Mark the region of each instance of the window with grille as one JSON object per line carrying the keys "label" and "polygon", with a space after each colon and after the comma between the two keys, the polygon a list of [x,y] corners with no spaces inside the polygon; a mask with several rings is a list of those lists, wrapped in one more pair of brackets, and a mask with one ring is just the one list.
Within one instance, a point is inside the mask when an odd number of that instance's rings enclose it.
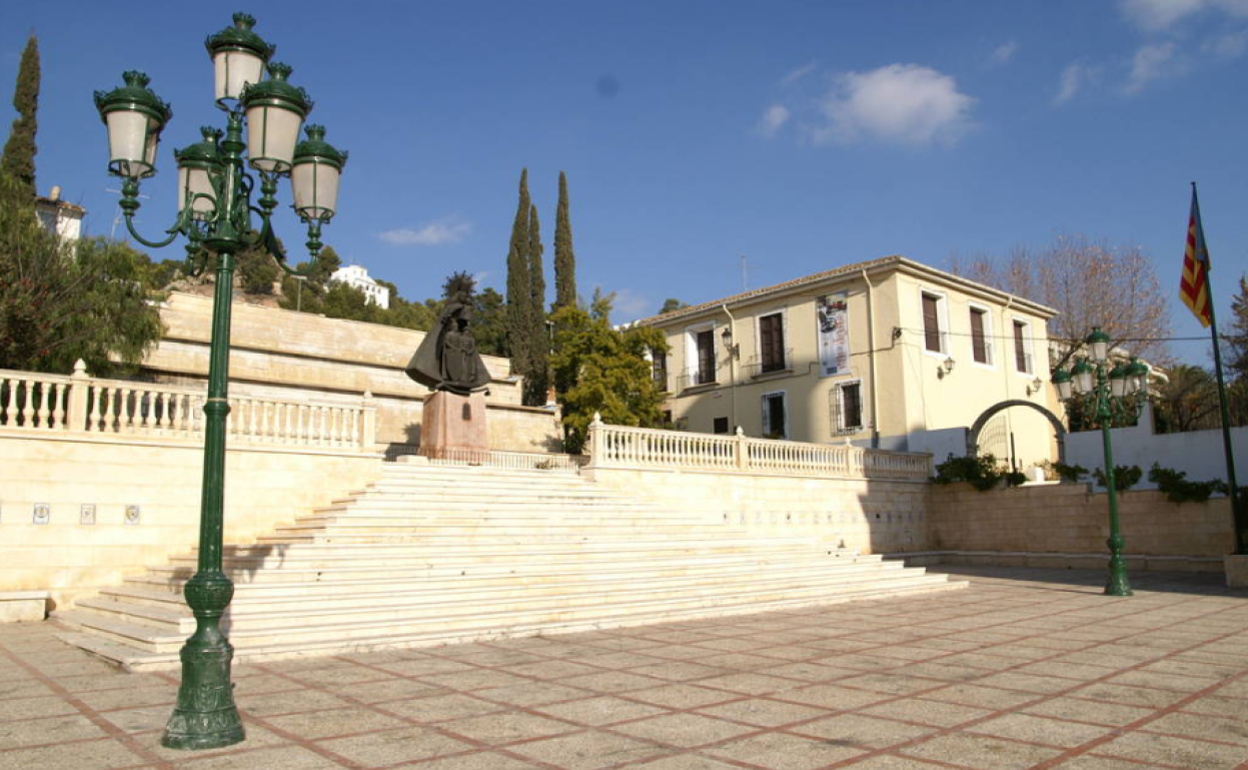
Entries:
{"label": "window with grille", "polygon": [[786,368],[783,329],[783,315],[779,313],[759,317],[760,372],[764,373],[782,370]]}
{"label": "window with grille", "polygon": [[861,382],[852,382],[839,385],[829,392],[831,413],[830,423],[833,435],[849,434],[859,432],[863,427],[863,416]]}

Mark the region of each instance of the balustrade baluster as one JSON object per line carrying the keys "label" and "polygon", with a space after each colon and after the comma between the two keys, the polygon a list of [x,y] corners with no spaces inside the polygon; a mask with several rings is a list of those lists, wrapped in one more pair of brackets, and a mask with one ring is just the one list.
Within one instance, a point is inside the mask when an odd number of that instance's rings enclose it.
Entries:
{"label": "balustrade baluster", "polygon": [[21,423],[23,427],[32,427],[34,414],[32,384],[30,380],[19,380],[23,395],[21,399],[23,406]]}
{"label": "balustrade baluster", "polygon": [[65,421],[65,411],[64,404],[69,386],[62,384],[52,386],[53,398],[51,415],[52,423],[55,429],[62,430],[66,428]]}
{"label": "balustrade baluster", "polygon": [[39,383],[40,387],[38,410],[36,416],[39,428],[48,429],[48,417],[50,413],[49,404],[50,392],[53,385],[49,383]]}

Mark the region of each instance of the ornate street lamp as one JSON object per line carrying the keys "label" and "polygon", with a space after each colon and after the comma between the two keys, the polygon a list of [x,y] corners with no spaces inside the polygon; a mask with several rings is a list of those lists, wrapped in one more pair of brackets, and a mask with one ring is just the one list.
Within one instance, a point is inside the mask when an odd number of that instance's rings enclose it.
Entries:
{"label": "ornate street lamp", "polygon": [[[185,585],[185,594],[196,620],[196,630],[181,650],[182,678],[176,706],[162,739],[163,746],[179,749],[207,749],[239,743],[246,736],[233,699],[230,672],[233,649],[219,625],[235,587],[222,570],[224,468],[231,299],[235,255],[244,249],[263,248],[291,273],[270,224],[280,177],[293,175],[295,209],[308,229],[308,248],[313,261],[321,250],[320,229],[335,214],[339,177],[348,156],[324,142],[324,128],[308,126],[308,141],[296,147],[300,126],[313,106],[305,91],[286,82],[292,69],[269,61],[275,49],[251,30],[256,20],[245,14],[234,14],[234,25],[208,38],[205,45],[214,64],[216,105],[226,113],[226,129],[202,128],[202,140],[174,153],[178,169],[178,215],[165,240],[152,243],[137,233],[132,222],[139,204],[139,180],[155,173],[156,147],[161,131],[172,115],[170,107],[148,88],[149,78],[141,72],[125,72],[123,87],[95,94],[96,105],[109,131],[109,173],[123,178],[121,206],[128,231],[138,242],[156,249],[170,244],[180,235],[187,236],[187,272],[201,274],[215,258],[216,272],[207,397],[201,517],[197,573]],[[252,205],[253,179],[244,166],[244,156],[260,178],[258,207]],[[253,227],[253,215],[259,216],[259,228]]]}
{"label": "ornate street lamp", "polygon": [[1106,483],[1109,504],[1110,536],[1107,542],[1110,551],[1109,576],[1104,593],[1114,596],[1130,596],[1133,592],[1129,584],[1125,562],[1121,554],[1125,543],[1120,531],[1117,496],[1110,428],[1116,417],[1121,421],[1124,417],[1138,418],[1146,395],[1148,367],[1132,357],[1129,364],[1118,364],[1107,370],[1109,359],[1109,337],[1097,326],[1084,341],[1091,355],[1091,364],[1087,358],[1080,358],[1069,372],[1060,368],[1054,372],[1052,380],[1063,402],[1067,402],[1077,394],[1089,395],[1093,400],[1094,414],[1102,433]]}

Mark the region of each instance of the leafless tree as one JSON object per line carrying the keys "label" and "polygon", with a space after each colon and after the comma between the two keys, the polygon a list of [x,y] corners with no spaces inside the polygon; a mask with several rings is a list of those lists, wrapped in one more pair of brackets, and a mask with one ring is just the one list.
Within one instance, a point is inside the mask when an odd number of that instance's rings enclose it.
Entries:
{"label": "leafless tree", "polygon": [[1048,336],[1066,351],[1074,350],[1095,325],[1101,327],[1117,346],[1161,366],[1172,360],[1165,339],[1171,332],[1168,304],[1152,264],[1139,246],[1129,244],[1112,247],[1102,240],[1093,240],[1081,235],[1058,235],[1051,244],[1039,250],[1016,246],[1002,261],[983,253],[966,260],[956,257],[950,260],[951,272],[1049,306],[1059,313],[1048,324]]}

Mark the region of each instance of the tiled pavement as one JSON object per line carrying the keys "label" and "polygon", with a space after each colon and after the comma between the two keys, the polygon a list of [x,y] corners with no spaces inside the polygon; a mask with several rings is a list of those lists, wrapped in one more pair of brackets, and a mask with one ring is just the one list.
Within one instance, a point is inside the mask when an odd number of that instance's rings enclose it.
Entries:
{"label": "tiled pavement", "polygon": [[652,770],[808,770],[851,766],[860,770],[933,770],[937,768],[1106,770],[1248,768],[1248,592],[1221,589],[1219,575],[1133,574],[1134,598],[1107,598],[1100,593],[1103,575],[1092,572],[956,568],[972,581],[971,589],[917,597],[561,636],[245,665],[235,668],[236,697],[249,731],[246,743],[214,752],[174,752],[158,746],[176,692],[176,674],[124,674],[56,640],[54,623],[0,626],[0,770],[150,768],[281,770],[407,767],[417,770],[505,770],[621,768]]}

